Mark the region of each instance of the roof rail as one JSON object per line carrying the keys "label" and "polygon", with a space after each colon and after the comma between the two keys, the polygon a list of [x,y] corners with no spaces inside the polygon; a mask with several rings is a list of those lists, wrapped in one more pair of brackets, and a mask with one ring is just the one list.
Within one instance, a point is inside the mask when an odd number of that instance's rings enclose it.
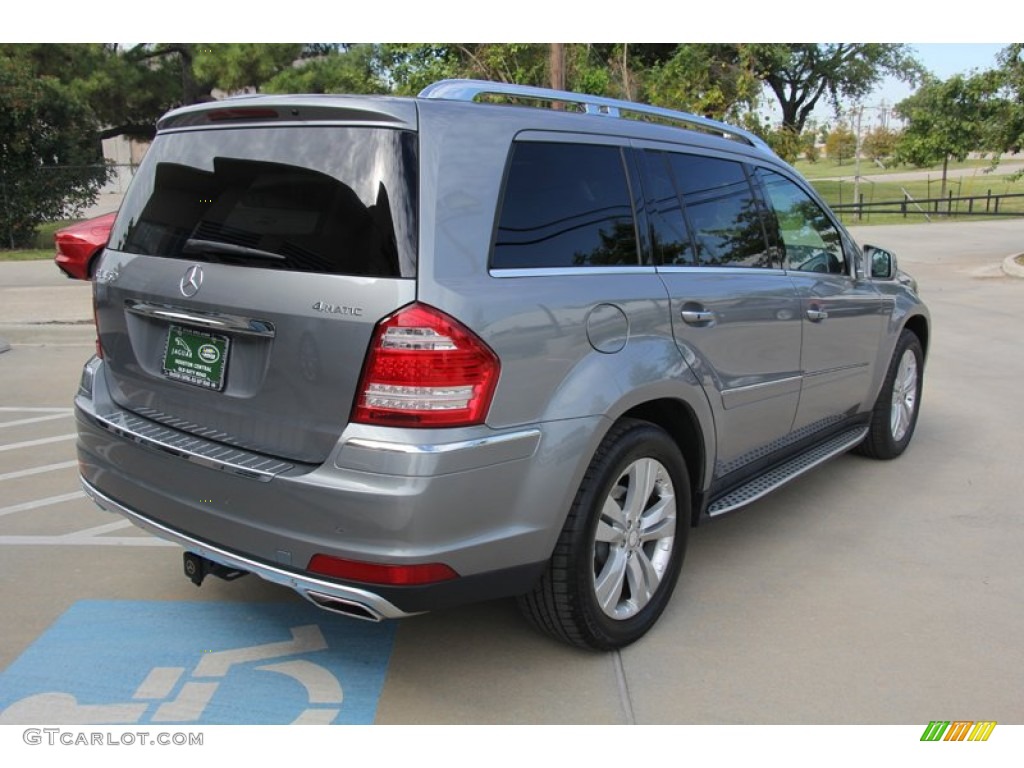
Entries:
{"label": "roof rail", "polygon": [[426,87],[417,95],[421,98],[444,99],[470,102],[480,95],[499,95],[517,97],[546,102],[560,102],[581,105],[585,113],[613,117],[621,117],[621,111],[653,116],[687,127],[701,129],[743,142],[774,155],[773,151],[767,143],[755,134],[719,121],[688,113],[621,100],[524,85],[465,79],[450,79],[436,82]]}

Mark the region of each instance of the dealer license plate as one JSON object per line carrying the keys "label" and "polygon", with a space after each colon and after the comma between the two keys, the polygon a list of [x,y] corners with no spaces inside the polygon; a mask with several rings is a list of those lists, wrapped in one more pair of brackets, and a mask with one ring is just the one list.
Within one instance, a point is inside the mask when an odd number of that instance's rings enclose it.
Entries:
{"label": "dealer license plate", "polygon": [[229,346],[229,339],[223,336],[192,329],[171,325],[168,332],[163,364],[163,374],[170,379],[221,392],[224,386]]}

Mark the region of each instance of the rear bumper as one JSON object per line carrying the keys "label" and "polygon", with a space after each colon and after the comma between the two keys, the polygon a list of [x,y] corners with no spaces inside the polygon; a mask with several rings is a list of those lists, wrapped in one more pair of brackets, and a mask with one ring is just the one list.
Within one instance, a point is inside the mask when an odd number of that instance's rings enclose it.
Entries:
{"label": "rear bumper", "polygon": [[320,606],[324,597],[343,601],[366,608],[367,617],[375,620],[401,618],[412,614],[401,610],[385,599],[368,591],[332,582],[317,579],[266,564],[201,541],[157,522],[101,493],[87,481],[82,478],[81,483],[86,494],[104,510],[122,515],[144,530],[222,565],[254,574],[270,582],[289,587]]}
{"label": "rear bumper", "polygon": [[[587,420],[548,423],[512,430],[399,430],[350,425],[322,466],[303,465],[265,457],[267,464],[252,461],[249,454],[150,422],[113,405],[106,387],[102,361],[89,362],[76,402],[78,449],[83,486],[100,507],[122,515],[146,530],[213,561],[289,587],[324,608],[326,600],[345,601],[365,608],[366,618],[389,618],[527,592],[543,571],[579,483],[578,457],[591,455],[589,443],[600,423]],[[426,585],[403,586],[357,583],[311,573],[305,569],[315,554],[384,565],[446,564],[460,577]]]}

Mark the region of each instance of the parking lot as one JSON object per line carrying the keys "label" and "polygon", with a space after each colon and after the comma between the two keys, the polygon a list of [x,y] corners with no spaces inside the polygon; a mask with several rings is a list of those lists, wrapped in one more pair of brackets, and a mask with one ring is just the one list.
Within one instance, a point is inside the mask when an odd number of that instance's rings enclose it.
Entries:
{"label": "parking lot", "polygon": [[857,240],[891,248],[917,280],[934,318],[918,433],[904,457],[884,464],[848,454],[753,505],[694,531],[678,588],[662,620],[646,638],[617,654],[590,654],[562,646],[532,631],[507,599],[383,624],[360,623],[323,613],[288,591],[251,577],[232,582],[209,579],[199,590],[183,576],[179,550],[92,506],[78,487],[71,405],[81,366],[92,352],[88,285],[71,283],[46,264],[0,264],[0,336],[12,346],[0,358],[0,602],[4,625],[0,646],[0,723],[188,723],[922,724],[938,719],[1024,723],[1024,666],[1020,665],[1024,604],[1021,444],[1024,367],[1024,280],[1007,277],[998,267],[1007,254],[1024,251],[1024,220],[856,229]]}

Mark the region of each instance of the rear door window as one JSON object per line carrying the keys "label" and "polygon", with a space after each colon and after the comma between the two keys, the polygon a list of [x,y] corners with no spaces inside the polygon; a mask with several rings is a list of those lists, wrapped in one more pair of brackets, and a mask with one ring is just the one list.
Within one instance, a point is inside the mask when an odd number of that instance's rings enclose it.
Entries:
{"label": "rear door window", "polygon": [[780,266],[772,262],[766,241],[762,212],[742,164],[720,158],[676,153],[668,153],[669,165],[683,200],[684,208],[696,243],[698,264],[708,266],[735,267],[765,267]]}
{"label": "rear door window", "polygon": [[621,147],[603,145],[533,142],[520,142],[513,145],[490,267],[499,269],[593,267],[638,265],[639,261],[633,210]]}

